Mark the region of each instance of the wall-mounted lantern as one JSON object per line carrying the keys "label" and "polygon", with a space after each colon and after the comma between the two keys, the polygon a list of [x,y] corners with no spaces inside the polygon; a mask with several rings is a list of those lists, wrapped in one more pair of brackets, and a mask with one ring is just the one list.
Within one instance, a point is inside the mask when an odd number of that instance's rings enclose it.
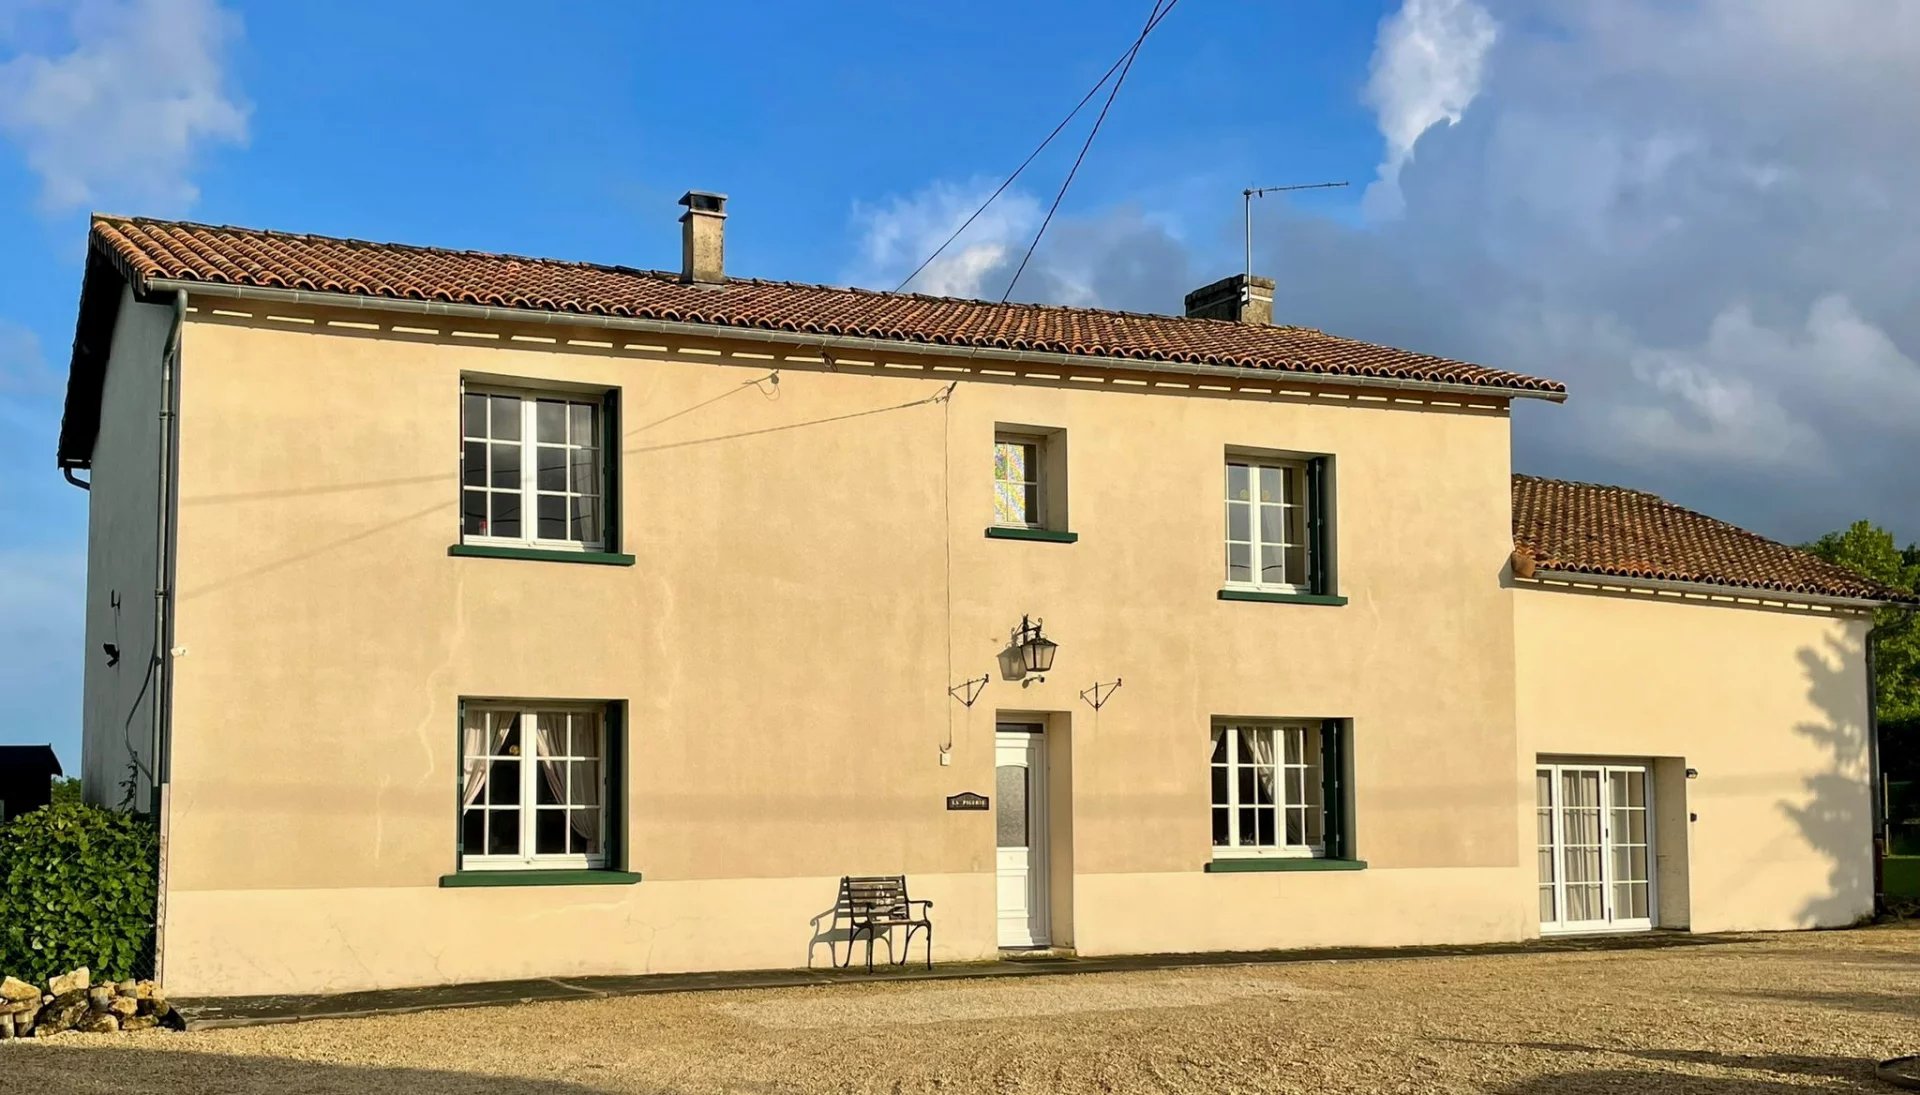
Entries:
{"label": "wall-mounted lantern", "polygon": [[1044,636],[1041,622],[1023,614],[1021,624],[1012,632],[1012,647],[1019,657],[1019,664],[1023,674],[1032,674],[1035,680],[1044,680],[1044,674],[1051,671],[1058,645]]}

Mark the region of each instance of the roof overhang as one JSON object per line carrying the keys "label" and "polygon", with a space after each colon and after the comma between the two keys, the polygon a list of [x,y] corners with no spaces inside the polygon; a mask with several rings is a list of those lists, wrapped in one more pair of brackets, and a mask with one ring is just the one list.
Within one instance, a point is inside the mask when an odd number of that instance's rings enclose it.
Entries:
{"label": "roof overhang", "polygon": [[1588,588],[1657,594],[1683,600],[1728,604],[1782,605],[1856,613],[1867,613],[1882,607],[1916,608],[1920,605],[1894,600],[1836,595],[1701,581],[1683,581],[1615,575],[1586,571],[1555,569],[1538,565],[1532,578],[1514,577],[1516,585],[1527,587],[1551,587]]}

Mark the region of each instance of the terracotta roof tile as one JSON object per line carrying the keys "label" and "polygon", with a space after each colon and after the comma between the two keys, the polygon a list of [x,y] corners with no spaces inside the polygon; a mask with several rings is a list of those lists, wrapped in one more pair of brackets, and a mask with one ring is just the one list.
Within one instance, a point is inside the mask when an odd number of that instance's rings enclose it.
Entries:
{"label": "terracotta roof tile", "polygon": [[1566,387],[1555,381],[1347,339],[1306,328],[1038,305],[1002,303],[734,278],[717,287],[685,285],[676,273],[139,218],[96,216],[90,244],[136,284],[166,279],[637,318],[914,342],[1265,369],[1289,373],[1442,382],[1552,398],[1562,398]]}
{"label": "terracotta roof tile", "polygon": [[1514,475],[1512,487],[1513,533],[1517,551],[1544,570],[1753,588],[1761,590],[1920,603],[1920,596],[1880,585],[1851,570],[1644,492],[1627,488]]}

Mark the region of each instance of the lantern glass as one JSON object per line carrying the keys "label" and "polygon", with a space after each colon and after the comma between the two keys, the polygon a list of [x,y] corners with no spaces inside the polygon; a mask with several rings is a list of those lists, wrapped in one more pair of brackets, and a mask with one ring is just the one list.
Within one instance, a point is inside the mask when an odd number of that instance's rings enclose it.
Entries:
{"label": "lantern glass", "polygon": [[1036,637],[1023,645],[1021,649],[1027,671],[1034,673],[1043,674],[1051,670],[1058,645],[1043,637]]}

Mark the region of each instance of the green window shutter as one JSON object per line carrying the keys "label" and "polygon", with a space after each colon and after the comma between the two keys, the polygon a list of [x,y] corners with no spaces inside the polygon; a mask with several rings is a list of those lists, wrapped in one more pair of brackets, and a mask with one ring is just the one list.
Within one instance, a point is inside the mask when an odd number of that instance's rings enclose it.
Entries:
{"label": "green window shutter", "polygon": [[604,395],[601,402],[602,415],[601,446],[603,463],[602,504],[604,529],[603,536],[605,552],[614,553],[621,551],[621,536],[620,505],[622,486],[619,474],[621,469],[621,434],[619,418],[620,389],[612,389]]}
{"label": "green window shutter", "polygon": [[1347,806],[1345,799],[1345,722],[1338,719],[1326,719],[1322,726],[1322,800],[1325,813],[1325,856],[1331,859],[1352,858],[1348,839]]}
{"label": "green window shutter", "polygon": [[456,703],[456,756],[455,777],[453,789],[456,809],[455,823],[456,845],[456,871],[463,861],[464,849],[464,753],[466,701],[462,699]]}
{"label": "green window shutter", "polygon": [[1309,583],[1313,594],[1331,594],[1326,515],[1328,511],[1327,468],[1327,457],[1314,457],[1307,463]]}
{"label": "green window shutter", "polygon": [[616,870],[627,870],[628,861],[625,837],[626,765],[626,701],[616,701],[608,704],[606,715],[606,757],[605,817],[608,866]]}

